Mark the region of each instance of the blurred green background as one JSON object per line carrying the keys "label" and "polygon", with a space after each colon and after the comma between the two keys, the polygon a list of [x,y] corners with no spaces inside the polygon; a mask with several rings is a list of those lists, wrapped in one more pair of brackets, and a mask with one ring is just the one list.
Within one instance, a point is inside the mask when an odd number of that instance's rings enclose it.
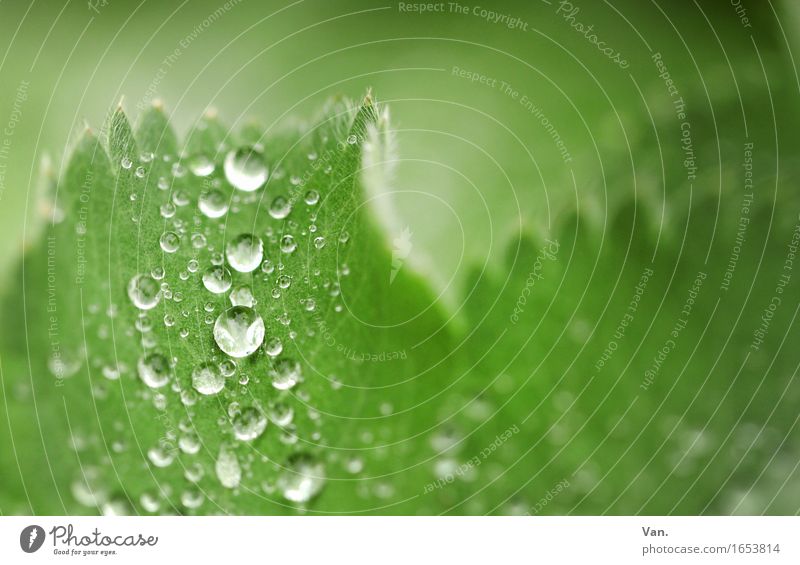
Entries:
{"label": "blurred green background", "polygon": [[[486,489],[465,485],[434,504],[403,507],[403,512],[525,512],[568,475],[574,486],[542,513],[797,512],[800,481],[797,471],[795,318],[796,279],[769,332],[767,344],[741,367],[755,327],[781,273],[798,212],[798,80],[791,49],[799,28],[791,3],[742,2],[739,12],[731,2],[494,2],[485,9],[520,19],[513,29],[482,16],[480,4],[443,3],[441,11],[421,14],[405,10],[405,3],[309,0],[286,3],[253,1],[110,2],[0,2],[0,123],[15,122],[2,136],[8,147],[0,192],[0,222],[5,247],[0,268],[8,285],[23,245],[35,236],[33,219],[41,207],[36,189],[42,158],[48,156],[57,172],[86,124],[99,129],[120,99],[132,120],[155,99],[162,99],[174,128],[183,135],[209,109],[235,131],[255,119],[268,134],[315,113],[330,96],[360,97],[369,89],[390,108],[397,145],[396,171],[378,198],[386,232],[391,240],[407,229],[414,235],[409,264],[426,280],[458,327],[478,330],[470,338],[480,379],[506,374],[527,376],[544,361],[541,379],[523,380],[494,388],[497,404],[513,396],[517,422],[543,401],[547,407],[532,429],[508,444],[508,461],[526,461],[502,481],[485,479]],[[531,304],[532,322],[501,335],[507,342],[497,350],[490,347],[522,287],[536,253],[519,234],[538,240],[557,237],[566,251],[559,267],[564,285],[549,280]],[[667,371],[676,381],[662,378],[633,405],[643,374],[668,336],[698,270],[709,273],[707,290]],[[645,266],[658,272],[630,338],[614,356],[614,370],[595,379],[592,367],[615,331]],[[732,292],[720,291],[741,215],[743,144],[753,142],[756,203]],[[681,124],[653,53],[659,53],[686,106],[697,173],[689,179]],[[621,69],[586,38],[592,32],[630,63]],[[530,486],[535,467],[555,466]],[[561,434],[529,452],[534,440]],[[693,494],[687,499],[671,496],[682,489]],[[476,438],[473,448],[478,453],[486,441]],[[568,423],[552,431],[562,415]]]}

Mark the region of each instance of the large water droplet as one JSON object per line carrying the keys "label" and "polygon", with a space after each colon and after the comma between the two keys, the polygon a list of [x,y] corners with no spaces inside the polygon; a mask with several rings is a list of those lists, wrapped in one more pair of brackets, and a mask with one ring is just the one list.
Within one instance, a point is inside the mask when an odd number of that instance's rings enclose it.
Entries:
{"label": "large water droplet", "polygon": [[263,257],[263,244],[261,239],[251,234],[241,234],[229,242],[226,247],[226,256],[231,267],[236,271],[245,273],[254,271],[261,264]]}
{"label": "large water droplet", "polygon": [[195,390],[204,395],[214,395],[218,393],[224,388],[225,380],[223,376],[220,372],[218,366],[210,362],[206,362],[196,367],[192,374],[192,385]]}
{"label": "large water droplet", "polygon": [[170,375],[170,368],[169,363],[166,357],[159,353],[151,353],[141,357],[138,361],[137,368],[140,379],[150,388],[160,388],[168,383]]}
{"label": "large water droplet", "polygon": [[269,371],[269,375],[275,388],[281,390],[286,390],[295,386],[301,377],[301,370],[298,362],[287,358],[283,358],[275,361],[272,367]]}
{"label": "large water droplet", "polygon": [[241,480],[242,471],[238,459],[233,451],[228,447],[223,445],[220,449],[218,457],[215,466],[215,472],[220,483],[223,487],[232,489],[238,487]]}
{"label": "large water droplet", "polygon": [[267,420],[263,412],[259,409],[255,407],[246,407],[239,412],[233,419],[233,430],[236,438],[243,441],[252,441],[262,434],[267,425]]}
{"label": "large water droplet", "polygon": [[127,289],[129,298],[136,307],[142,310],[148,310],[153,308],[159,303],[161,296],[161,291],[159,283],[148,274],[141,274],[133,277],[130,281]]}
{"label": "large water droplet", "polygon": [[248,356],[255,352],[264,340],[265,330],[263,319],[252,309],[244,306],[234,306],[221,314],[216,320],[213,333],[215,341],[222,351],[232,357],[239,358]]}
{"label": "large water droplet", "polygon": [[294,454],[288,459],[286,467],[278,479],[278,487],[285,498],[290,501],[298,503],[304,503],[309,501],[321,491],[325,482],[325,474],[324,465],[308,454]]}
{"label": "large water droplet", "polygon": [[219,266],[213,266],[205,271],[202,278],[204,287],[212,293],[217,294],[226,292],[232,286],[232,277],[230,272],[225,267]]}
{"label": "large water droplet", "polygon": [[226,157],[224,164],[224,169],[225,175],[229,183],[237,189],[247,192],[251,192],[257,190],[266,182],[268,174],[268,170],[264,162],[263,154],[257,149],[253,147],[246,146],[229,152]]}

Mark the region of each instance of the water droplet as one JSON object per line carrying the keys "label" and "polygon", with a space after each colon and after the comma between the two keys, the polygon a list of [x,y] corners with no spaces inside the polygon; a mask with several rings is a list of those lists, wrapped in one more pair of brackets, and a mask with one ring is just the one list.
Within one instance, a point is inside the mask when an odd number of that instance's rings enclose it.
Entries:
{"label": "water droplet", "polygon": [[269,213],[273,218],[278,219],[282,219],[287,217],[291,211],[291,205],[289,201],[282,196],[277,196],[272,202],[269,209]]}
{"label": "water droplet", "polygon": [[231,489],[238,487],[241,480],[242,470],[235,453],[228,447],[223,445],[220,449],[218,457],[215,466],[215,472],[220,483],[223,487]]}
{"label": "water droplet", "polygon": [[206,395],[214,395],[220,392],[224,387],[225,381],[217,366],[209,361],[196,367],[192,374],[192,385],[195,390],[201,394]]}
{"label": "water droplet", "polygon": [[182,492],[180,498],[182,505],[188,509],[196,509],[200,507],[205,499],[203,494],[200,490],[192,488],[194,489],[188,489]]}
{"label": "water droplet", "polygon": [[283,350],[283,346],[281,341],[279,337],[274,337],[267,341],[265,348],[265,351],[269,356],[274,357],[278,356]]}
{"label": "water droplet", "polygon": [[160,284],[148,274],[146,275],[135,275],[128,284],[127,293],[134,306],[142,310],[148,310],[153,308],[159,303],[161,296]]}
{"label": "water droplet", "polygon": [[305,202],[310,206],[316,205],[318,203],[320,196],[318,191],[312,189],[307,191],[305,195]]}
{"label": "water droplet", "polygon": [[176,207],[172,202],[168,202],[163,204],[160,208],[160,213],[163,218],[167,219],[171,218],[175,215],[176,211]]}
{"label": "water droplet", "polygon": [[263,244],[261,239],[251,234],[241,234],[228,243],[226,250],[227,261],[234,270],[245,273],[253,271],[261,264],[263,257]]}
{"label": "water droplet", "polygon": [[288,458],[286,467],[279,477],[277,484],[282,494],[287,500],[298,503],[304,503],[309,501],[321,491],[325,482],[325,474],[324,465],[308,454],[294,454]]}
{"label": "water droplet", "polygon": [[204,272],[202,279],[203,284],[208,291],[214,294],[218,294],[226,292],[232,286],[232,275],[225,267],[219,266],[213,266]]}
{"label": "water droplet", "polygon": [[179,447],[183,453],[190,454],[196,454],[199,450],[201,446],[200,441],[198,437],[195,433],[191,432],[180,437],[178,443]]}
{"label": "water droplet", "polygon": [[145,493],[141,494],[140,501],[141,505],[145,511],[151,513],[155,513],[159,511],[160,507],[160,501],[151,493]]}
{"label": "water droplet", "polygon": [[246,286],[240,286],[232,291],[229,296],[230,301],[233,306],[245,306],[251,308],[253,308],[256,302],[251,289]]}
{"label": "water droplet", "polygon": [[189,168],[194,175],[201,177],[205,177],[214,172],[215,166],[214,162],[207,156],[202,154],[191,156],[188,163]]}
{"label": "water droplet", "polygon": [[130,169],[132,166],[132,161],[129,157],[125,156],[121,158],[121,162],[120,163],[123,169]]}
{"label": "water droplet", "polygon": [[53,353],[48,359],[48,368],[56,378],[67,378],[73,376],[80,369],[83,364],[84,356],[84,349],[76,349],[72,350],[61,347],[58,351]]}
{"label": "water droplet", "polygon": [[175,460],[175,453],[174,449],[169,449],[163,445],[159,445],[150,449],[147,454],[149,459],[154,466],[161,468],[167,467]]}
{"label": "water droplet", "polygon": [[244,306],[235,306],[220,314],[216,321],[213,332],[215,341],[222,351],[232,357],[239,358],[248,356],[255,352],[264,340],[265,330],[263,319],[252,309]]}
{"label": "water droplet", "polygon": [[275,388],[281,390],[286,390],[295,386],[301,377],[300,365],[297,361],[286,358],[275,360],[272,367],[269,371],[269,375]]}
{"label": "water droplet", "polygon": [[262,434],[267,425],[267,419],[261,410],[255,407],[246,407],[239,412],[233,419],[233,429],[235,437],[242,441],[252,441]]}
{"label": "water droplet", "polygon": [[255,191],[259,188],[266,182],[268,174],[268,170],[264,162],[263,154],[256,148],[247,146],[229,152],[226,157],[224,164],[224,169],[225,175],[229,183],[237,189],[242,191],[249,192]]}
{"label": "water droplet", "polygon": [[236,363],[231,359],[226,359],[219,363],[219,368],[222,375],[227,378],[233,376],[236,370]]}
{"label": "water droplet", "polygon": [[325,241],[324,237],[320,236],[319,236],[314,239],[314,244],[316,249],[322,249],[325,245]]}
{"label": "water droplet", "polygon": [[364,463],[362,459],[354,456],[348,459],[346,463],[345,467],[348,472],[352,474],[356,474],[362,471],[364,467]]}
{"label": "water droplet", "polygon": [[269,410],[269,418],[276,426],[283,427],[288,425],[292,422],[294,415],[294,411],[291,406],[283,402],[279,402],[272,405]]}
{"label": "water droplet", "polygon": [[282,237],[280,242],[280,246],[281,250],[285,253],[291,253],[295,251],[297,245],[292,235],[287,234]]}
{"label": "water droplet", "polygon": [[218,218],[224,216],[227,212],[229,208],[229,200],[222,191],[216,189],[212,189],[201,194],[198,202],[198,206],[201,212],[208,218]]}
{"label": "water droplet", "polygon": [[357,141],[357,137],[354,135],[349,135],[347,138],[347,143],[351,145],[354,145]]}
{"label": "water droplet", "polygon": [[173,253],[177,251],[180,245],[180,237],[174,232],[167,231],[162,234],[159,241],[162,250],[167,253]]}
{"label": "water droplet", "polygon": [[170,375],[170,368],[169,363],[166,357],[159,353],[151,353],[141,357],[137,363],[138,374],[141,380],[150,388],[160,388],[168,383]]}
{"label": "water droplet", "polygon": [[291,277],[287,275],[280,275],[277,280],[278,286],[283,289],[288,289],[291,284]]}

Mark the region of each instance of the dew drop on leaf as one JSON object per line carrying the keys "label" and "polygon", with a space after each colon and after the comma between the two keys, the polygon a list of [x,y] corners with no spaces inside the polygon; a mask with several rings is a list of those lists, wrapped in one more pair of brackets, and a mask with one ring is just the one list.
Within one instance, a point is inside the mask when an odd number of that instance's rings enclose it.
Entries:
{"label": "dew drop on leaf", "polygon": [[220,392],[224,387],[225,381],[217,366],[209,361],[196,367],[192,374],[192,385],[195,390],[201,394],[206,395],[214,395]]}
{"label": "dew drop on leaf", "polygon": [[190,170],[195,176],[202,177],[206,177],[215,171],[215,163],[207,156],[202,154],[198,154],[190,157],[188,164]]}
{"label": "dew drop on leaf", "polygon": [[212,189],[201,194],[198,201],[198,206],[202,214],[209,218],[218,218],[224,216],[227,212],[229,208],[229,201],[222,191],[216,189]]}
{"label": "dew drop on leaf", "polygon": [[269,375],[275,388],[281,390],[287,390],[295,386],[301,377],[300,365],[297,361],[286,358],[275,360],[272,367],[269,371]]}
{"label": "dew drop on leaf", "polygon": [[220,266],[213,266],[204,272],[202,279],[204,287],[210,292],[214,294],[218,294],[226,292],[232,286],[232,277],[230,271],[224,267]]}
{"label": "dew drop on leaf", "polygon": [[273,337],[267,341],[265,347],[265,351],[269,356],[274,357],[278,356],[282,352],[283,348],[282,341],[277,337]]}
{"label": "dew drop on leaf", "polygon": [[233,306],[245,306],[251,308],[253,308],[255,304],[255,299],[251,289],[247,286],[240,286],[231,291],[229,297],[230,301]]}
{"label": "dew drop on leaf", "polygon": [[266,182],[268,174],[268,170],[264,162],[263,155],[257,148],[247,146],[230,151],[225,158],[224,167],[225,176],[230,184],[236,189],[247,192],[252,192],[258,189]]}
{"label": "dew drop on leaf", "polygon": [[238,487],[241,480],[242,470],[236,454],[230,448],[223,445],[220,449],[215,466],[215,470],[217,478],[223,487],[231,489]]}
{"label": "dew drop on leaf", "polygon": [[167,231],[162,234],[159,241],[162,250],[167,253],[173,253],[178,250],[180,243],[180,238],[175,232]]}
{"label": "dew drop on leaf", "polygon": [[221,350],[228,355],[235,358],[240,358],[248,356],[255,352],[263,342],[265,334],[265,326],[262,318],[253,309],[243,306],[235,306],[221,313],[215,323],[213,333],[215,341]]}
{"label": "dew drop on leaf", "polygon": [[149,388],[159,388],[165,386],[169,380],[170,374],[170,367],[167,358],[158,352],[145,355],[140,358],[137,364],[137,370],[140,378]]}
{"label": "dew drop on leaf", "polygon": [[263,244],[261,239],[251,234],[241,234],[229,242],[226,247],[226,255],[229,265],[238,272],[246,273],[251,272],[257,268],[261,264],[263,257]]}
{"label": "dew drop on leaf", "polygon": [[148,310],[153,308],[159,303],[161,296],[161,292],[160,285],[152,276],[139,274],[133,277],[129,283],[127,289],[129,298],[136,308],[143,310]]}
{"label": "dew drop on leaf", "polygon": [[275,219],[282,219],[287,217],[291,211],[291,204],[284,196],[277,196],[272,202],[269,209],[269,215]]}
{"label": "dew drop on leaf", "polygon": [[242,441],[251,441],[259,437],[264,431],[267,425],[267,421],[266,417],[261,410],[256,407],[251,406],[243,409],[233,418],[233,429],[235,437]]}
{"label": "dew drop on leaf", "polygon": [[282,237],[280,242],[280,246],[281,250],[285,253],[291,253],[295,251],[297,245],[293,236],[288,234]]}
{"label": "dew drop on leaf", "polygon": [[277,485],[283,497],[290,501],[298,503],[304,503],[309,501],[321,491],[325,483],[325,474],[324,465],[308,454],[295,454],[289,457],[285,468],[279,477]]}

